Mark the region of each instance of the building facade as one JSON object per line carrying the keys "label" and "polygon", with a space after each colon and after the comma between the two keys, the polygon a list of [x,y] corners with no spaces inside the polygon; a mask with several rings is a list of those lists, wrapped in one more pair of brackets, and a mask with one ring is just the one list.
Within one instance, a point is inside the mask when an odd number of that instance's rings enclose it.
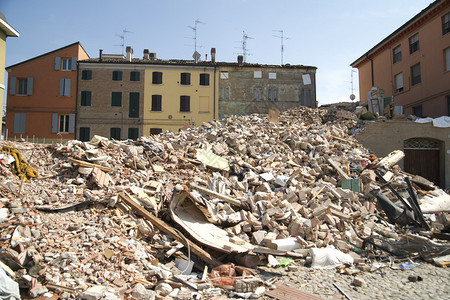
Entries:
{"label": "building facade", "polygon": [[4,135],[2,126],[3,120],[3,102],[5,90],[5,68],[6,46],[6,41],[7,37],[19,37],[19,33],[10,25],[8,24],[6,19],[4,15],[0,12],[0,102],[2,113],[0,116],[0,131]]}
{"label": "building facade", "polygon": [[66,46],[11,66],[7,67],[9,81],[8,86],[6,121],[6,130],[8,139],[21,138],[46,139],[47,143],[53,140],[67,140],[75,138],[76,91],[77,85],[77,60],[90,58],[79,42],[77,42]]}
{"label": "building facade", "polygon": [[316,67],[296,65],[273,66],[267,65],[250,64],[240,62],[236,63],[220,63],[219,86],[219,107],[220,117],[225,117],[231,115],[242,115],[254,113],[258,113],[267,114],[269,109],[273,108],[283,111],[296,106],[317,107],[316,94],[316,84],[315,79]]}
{"label": "building facade", "polygon": [[132,49],[127,47],[126,57],[120,58],[102,54],[98,58],[78,62],[79,69],[77,113],[77,138],[81,140],[89,140],[94,134],[116,139],[136,139],[143,135],[157,134],[167,130],[176,131],[182,128],[200,125],[204,122],[210,121],[218,117],[218,107],[216,98],[218,87],[215,73],[216,67],[210,62],[197,62],[170,60],[157,60],[145,49],[143,59],[132,58]]}
{"label": "building facade", "polygon": [[435,1],[351,64],[351,66],[358,69],[359,75],[360,100],[368,99],[368,93],[372,87],[383,88],[385,97],[392,97],[397,105],[403,106],[403,110],[406,115],[414,114],[419,117],[436,117],[450,115],[450,0],[440,0]]}

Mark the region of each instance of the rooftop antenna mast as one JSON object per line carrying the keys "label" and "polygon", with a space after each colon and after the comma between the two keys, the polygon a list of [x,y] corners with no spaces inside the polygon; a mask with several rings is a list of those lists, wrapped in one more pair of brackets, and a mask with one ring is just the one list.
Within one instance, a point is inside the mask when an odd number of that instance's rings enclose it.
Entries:
{"label": "rooftop antenna mast", "polygon": [[197,19],[196,21],[195,19],[195,25],[193,26],[187,26],[190,28],[194,31],[194,52],[193,57],[196,63],[199,60],[200,56],[200,55],[197,51],[197,25],[200,24],[205,24],[205,23]]}
{"label": "rooftop antenna mast", "polygon": [[248,55],[247,53],[247,49],[246,45],[247,39],[253,39],[252,37],[248,36],[245,32],[244,30],[243,33],[242,45],[243,55],[243,61],[245,64],[246,60],[246,56]]}
{"label": "rooftop antenna mast", "polygon": [[274,30],[272,31],[280,32],[281,34],[280,36],[274,35],[272,36],[279,38],[280,38],[281,42],[281,65],[283,65],[284,46],[284,40],[290,39],[286,37],[284,37],[284,33],[283,30]]}
{"label": "rooftop antenna mast", "polygon": [[121,46],[122,48],[122,55],[126,54],[125,53],[125,34],[128,33],[134,33],[125,29],[122,30],[122,35],[118,34],[115,35],[118,36],[121,40],[121,44],[119,45],[115,45],[117,46]]}

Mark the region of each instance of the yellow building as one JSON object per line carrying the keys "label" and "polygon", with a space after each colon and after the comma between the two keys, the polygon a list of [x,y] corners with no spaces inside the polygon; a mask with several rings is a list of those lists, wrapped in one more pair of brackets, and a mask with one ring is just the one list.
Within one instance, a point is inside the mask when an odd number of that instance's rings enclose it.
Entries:
{"label": "yellow building", "polygon": [[[7,23],[5,16],[0,12],[0,106],[3,112],[3,103],[5,86],[5,76],[4,78],[5,70],[6,45],[6,37],[19,37],[19,33]],[[0,116],[0,130],[2,133],[2,119],[3,113]]]}
{"label": "yellow building", "polygon": [[155,134],[169,130],[172,131],[177,131],[181,128],[185,128],[193,126],[198,126],[205,122],[218,118],[218,69],[214,65],[206,63],[166,65],[154,65],[153,68],[145,70],[143,121],[143,135]]}

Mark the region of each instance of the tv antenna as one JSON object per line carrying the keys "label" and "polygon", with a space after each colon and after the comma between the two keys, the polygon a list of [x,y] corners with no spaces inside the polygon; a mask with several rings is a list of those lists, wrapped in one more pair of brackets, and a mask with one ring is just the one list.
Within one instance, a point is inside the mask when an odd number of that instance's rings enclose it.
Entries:
{"label": "tv antenna", "polygon": [[284,33],[283,30],[274,30],[272,31],[280,32],[281,34],[280,36],[274,35],[272,36],[279,38],[280,38],[281,42],[281,65],[283,65],[283,61],[284,47],[284,40],[290,39],[286,37],[284,37]]}
{"label": "tv antenna", "polygon": [[352,101],[355,100],[356,97],[355,96],[353,90],[354,92],[353,83],[353,73],[356,73],[356,71],[352,69],[351,72],[351,93],[350,98]]}
{"label": "tv antenna", "polygon": [[122,30],[122,35],[118,34],[115,35],[118,36],[121,40],[121,44],[117,45],[114,46],[121,46],[122,48],[122,55],[126,54],[125,53],[125,34],[128,33],[134,33],[125,29]]}
{"label": "tv antenna", "polygon": [[196,63],[199,60],[200,56],[200,55],[197,51],[197,25],[200,24],[205,24],[205,23],[197,19],[196,21],[195,19],[195,25],[193,26],[187,26],[190,28],[194,31],[194,50],[193,57]]}
{"label": "tv antenna", "polygon": [[253,39],[253,38],[249,36],[243,30],[243,34],[242,41],[239,42],[242,44],[242,53],[236,53],[238,54],[242,54],[243,56],[243,61],[245,64],[246,60],[246,55],[252,55],[248,53],[247,44],[247,40],[249,39]]}

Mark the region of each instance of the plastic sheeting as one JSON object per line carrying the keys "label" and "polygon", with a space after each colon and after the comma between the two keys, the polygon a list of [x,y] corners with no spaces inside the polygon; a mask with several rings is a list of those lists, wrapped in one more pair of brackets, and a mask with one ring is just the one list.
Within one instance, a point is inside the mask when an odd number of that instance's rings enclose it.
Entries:
{"label": "plastic sheeting", "polygon": [[5,270],[0,266],[0,299],[5,300],[12,300],[21,299],[20,294],[19,287],[18,283],[8,276]]}
{"label": "plastic sheeting", "polygon": [[434,127],[445,128],[449,128],[450,126],[450,117],[448,116],[441,116],[443,117],[435,118],[420,118],[416,119],[415,123],[427,123],[432,122]]}

